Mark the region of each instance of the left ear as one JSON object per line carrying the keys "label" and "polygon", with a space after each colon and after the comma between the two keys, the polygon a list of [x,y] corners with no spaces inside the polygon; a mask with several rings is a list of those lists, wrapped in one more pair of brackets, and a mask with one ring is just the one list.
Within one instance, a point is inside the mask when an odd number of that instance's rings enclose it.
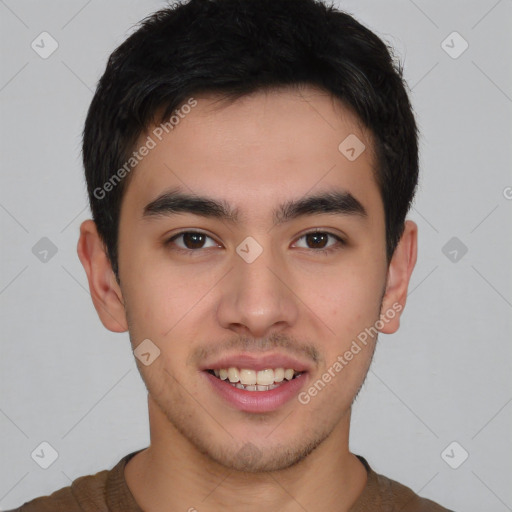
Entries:
{"label": "left ear", "polygon": [[396,332],[400,325],[400,317],[405,306],[409,281],[417,259],[417,234],[418,230],[417,225],[413,221],[407,220],[405,223],[404,231],[400,240],[395,250],[389,265],[385,294],[382,301],[381,316],[384,326],[379,331],[386,334],[390,334]]}

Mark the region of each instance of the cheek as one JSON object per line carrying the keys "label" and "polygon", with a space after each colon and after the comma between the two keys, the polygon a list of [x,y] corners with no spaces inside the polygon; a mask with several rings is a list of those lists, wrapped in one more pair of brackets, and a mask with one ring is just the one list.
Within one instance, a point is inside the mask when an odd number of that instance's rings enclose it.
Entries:
{"label": "cheek", "polygon": [[163,339],[172,332],[174,328],[191,308],[195,294],[189,287],[182,286],[179,282],[170,281],[171,285],[163,282],[163,275],[159,280],[149,279],[139,279],[136,288],[130,296],[130,306],[133,313],[134,328],[146,337]]}
{"label": "cheek", "polygon": [[167,389],[177,388],[173,376],[181,382],[185,371],[185,363],[190,347],[188,342],[192,326],[194,306],[200,297],[200,291],[180,280],[178,275],[163,275],[159,269],[147,264],[138,274],[129,287],[127,304],[130,320],[130,338],[134,348],[145,339],[151,340],[159,349],[159,356],[148,366],[139,365],[145,381],[156,397],[165,394]]}
{"label": "cheek", "polygon": [[132,332],[137,332],[137,336],[153,337],[160,340],[172,339],[194,316],[200,308],[204,308],[209,299],[207,293],[219,279],[214,272],[205,268],[202,270],[197,266],[192,270],[183,266],[164,261],[151,260],[149,254],[146,258],[142,256],[134,259],[132,267],[138,270],[132,274],[126,273],[130,280],[126,284],[126,294],[133,324]]}
{"label": "cheek", "polygon": [[347,340],[378,319],[379,315],[380,300],[384,281],[382,273],[367,265],[355,266],[333,268],[322,277],[303,282],[303,293],[310,297],[310,307],[332,330],[337,339]]}

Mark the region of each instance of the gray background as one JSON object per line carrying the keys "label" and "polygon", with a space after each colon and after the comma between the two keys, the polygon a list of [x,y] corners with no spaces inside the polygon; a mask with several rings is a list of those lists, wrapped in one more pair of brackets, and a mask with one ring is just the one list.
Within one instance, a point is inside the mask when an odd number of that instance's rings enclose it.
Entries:
{"label": "gray background", "polygon": [[[338,3],[396,48],[404,66],[421,132],[421,177],[419,193],[410,217],[419,224],[419,255],[401,328],[395,336],[382,335],[369,376],[354,408],[351,450],[366,457],[375,470],[408,485],[418,493],[459,511],[512,511],[512,389],[511,385],[512,277],[512,177],[511,173],[512,49],[512,1],[352,1]],[[70,484],[75,477],[110,468],[124,455],[149,443],[146,392],[135,365],[127,334],[114,334],[105,330],[98,320],[89,295],[85,274],[76,254],[79,223],[89,217],[80,158],[80,138],[87,107],[110,52],[123,41],[137,21],[165,4],[160,1],[48,1],[0,0],[1,67],[0,86],[1,129],[0,138],[2,184],[0,192],[1,261],[0,272],[1,350],[0,369],[0,427],[1,431],[0,508],[7,509]],[[47,469],[42,469],[30,455],[45,440],[58,452],[58,459]],[[30,46],[42,31],[48,31],[60,46],[44,60]],[[56,254],[37,253],[49,242],[37,242],[45,236],[58,248]],[[456,30],[470,46],[460,56],[463,40],[449,35]],[[470,455],[463,463],[463,449]]]}

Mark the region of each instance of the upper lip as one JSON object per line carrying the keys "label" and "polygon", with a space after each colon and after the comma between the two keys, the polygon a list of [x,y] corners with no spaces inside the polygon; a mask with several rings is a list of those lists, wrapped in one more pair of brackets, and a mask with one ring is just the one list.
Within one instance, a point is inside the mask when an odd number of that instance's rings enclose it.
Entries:
{"label": "upper lip", "polygon": [[310,370],[311,366],[305,362],[297,358],[288,355],[276,353],[256,354],[252,353],[240,353],[238,354],[226,355],[214,360],[208,361],[201,365],[200,370],[208,370],[235,367],[239,369],[251,369],[257,371],[267,369],[273,369],[277,368],[292,369],[299,372],[305,372]]}

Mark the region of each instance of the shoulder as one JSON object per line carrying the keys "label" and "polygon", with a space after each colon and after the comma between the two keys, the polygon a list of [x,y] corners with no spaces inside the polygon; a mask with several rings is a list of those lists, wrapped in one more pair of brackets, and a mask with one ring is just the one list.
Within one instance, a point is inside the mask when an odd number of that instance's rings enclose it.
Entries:
{"label": "shoulder", "polygon": [[95,474],[79,477],[73,481],[72,485],[60,489],[54,492],[50,495],[38,497],[31,500],[22,505],[18,508],[6,512],[90,512],[108,512],[108,508],[105,501],[105,489],[107,478],[110,472],[109,470],[103,470]]}
{"label": "shoulder", "polygon": [[454,512],[447,509],[435,502],[426,498],[422,498],[408,487],[383,475],[377,473],[373,471],[366,460],[359,455],[358,457],[366,468],[368,477],[366,487],[351,510],[351,512],[361,512],[366,510],[391,512],[395,511],[420,512]]}
{"label": "shoulder", "polygon": [[[389,510],[407,510],[409,512],[451,512],[437,503],[429,499],[421,497],[408,487],[398,482],[380,474],[375,474],[377,485],[381,493],[383,505],[391,504],[396,508],[389,508]],[[388,510],[384,506],[383,510]]]}

